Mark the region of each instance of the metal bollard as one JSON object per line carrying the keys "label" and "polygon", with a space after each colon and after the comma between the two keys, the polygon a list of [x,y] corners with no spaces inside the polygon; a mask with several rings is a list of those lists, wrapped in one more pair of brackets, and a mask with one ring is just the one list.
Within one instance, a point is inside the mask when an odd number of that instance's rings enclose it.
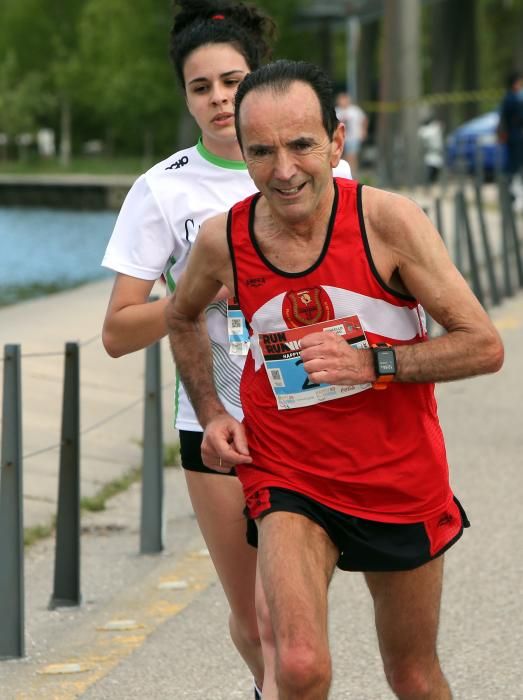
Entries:
{"label": "metal bollard", "polygon": [[507,186],[506,198],[507,200],[507,215],[508,233],[510,240],[510,247],[513,253],[515,260],[518,282],[520,288],[523,287],[523,262],[517,228],[512,199]]}
{"label": "metal bollard", "polygon": [[140,554],[160,553],[164,549],[163,538],[163,438],[161,392],[161,367],[160,342],[146,348],[145,397],[144,414],[143,453],[141,512]]}
{"label": "metal bollard", "polygon": [[470,266],[470,273],[473,291],[482,305],[484,305],[484,296],[479,272],[479,268],[468,213],[467,205],[463,191],[458,192],[459,200],[459,205],[461,209],[461,216],[465,232]]}
{"label": "metal bollard", "polygon": [[443,221],[442,200],[442,196],[436,197],[434,202],[435,208],[436,227],[444,243],[445,243],[444,225]]}
{"label": "metal bollard", "polygon": [[21,358],[19,345],[6,345],[4,349],[4,374],[3,397],[2,442],[0,473],[0,658],[18,658],[25,656],[24,623],[24,549],[23,524],[22,447],[21,392]]}
{"label": "metal bollard", "polygon": [[498,305],[500,302],[500,295],[493,261],[493,257],[488,234],[484,212],[484,205],[481,184],[475,182],[475,195],[479,226],[485,260],[486,269],[489,282],[490,292],[490,298],[493,305]]}
{"label": "metal bollard", "polygon": [[463,274],[463,267],[462,242],[461,238],[462,234],[462,209],[460,200],[460,196],[464,198],[463,189],[458,189],[454,195],[454,262],[459,271]]}
{"label": "metal bollard", "polygon": [[67,343],[65,349],[64,386],[63,393],[61,442],[55,551],[54,585],[49,608],[76,606],[81,603],[80,580],[80,404],[79,347],[77,343]]}
{"label": "metal bollard", "polygon": [[504,294],[507,298],[513,296],[512,275],[511,269],[510,252],[509,231],[510,225],[509,221],[511,206],[507,178],[499,173],[498,180],[498,184],[499,200],[502,217],[502,263],[504,287]]}

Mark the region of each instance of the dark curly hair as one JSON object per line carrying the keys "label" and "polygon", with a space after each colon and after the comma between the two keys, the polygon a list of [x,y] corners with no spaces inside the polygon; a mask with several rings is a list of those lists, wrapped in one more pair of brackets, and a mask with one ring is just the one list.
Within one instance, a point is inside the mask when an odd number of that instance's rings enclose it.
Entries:
{"label": "dark curly hair", "polygon": [[250,70],[254,70],[270,57],[271,47],[275,34],[275,24],[273,20],[254,6],[230,0],[174,0],[175,13],[170,42],[170,56],[181,85],[185,90],[183,70],[187,56],[196,49],[204,45],[218,43],[231,44],[243,55]]}

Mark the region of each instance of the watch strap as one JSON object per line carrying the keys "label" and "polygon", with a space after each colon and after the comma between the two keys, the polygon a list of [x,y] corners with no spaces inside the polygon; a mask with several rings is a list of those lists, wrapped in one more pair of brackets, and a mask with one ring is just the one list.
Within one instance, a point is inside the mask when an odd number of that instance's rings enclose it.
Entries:
{"label": "watch strap", "polygon": [[[374,364],[376,375],[376,380],[373,382],[372,387],[377,390],[383,390],[388,388],[389,384],[394,381],[396,370],[394,347],[387,343],[382,342],[371,345],[374,357]],[[382,373],[379,362],[379,357],[378,353],[380,349],[390,349],[394,355],[394,371],[389,373]]]}

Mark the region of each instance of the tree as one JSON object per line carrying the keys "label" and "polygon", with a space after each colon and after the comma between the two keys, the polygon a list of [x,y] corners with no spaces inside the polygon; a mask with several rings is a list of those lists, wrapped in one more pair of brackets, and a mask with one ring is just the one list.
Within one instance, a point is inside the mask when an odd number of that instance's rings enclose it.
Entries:
{"label": "tree", "polygon": [[30,133],[36,130],[38,116],[53,106],[52,96],[45,91],[45,82],[41,74],[34,71],[21,76],[16,55],[9,51],[0,63],[0,132],[6,135],[8,142],[15,140],[16,136],[25,133]]}
{"label": "tree", "polygon": [[3,22],[4,30],[0,35],[0,48],[14,53],[23,83],[36,72],[41,76],[41,83],[47,93],[51,93],[54,97],[53,102],[47,105],[48,120],[52,118],[57,106],[62,116],[61,150],[67,161],[68,145],[71,141],[71,109],[77,84],[75,58],[77,39],[76,29],[79,16],[87,0],[68,0],[67,4],[59,0],[46,0],[45,5],[38,0],[25,0],[21,3],[14,0],[2,0],[5,2]]}
{"label": "tree", "polygon": [[[137,144],[141,140],[149,151],[146,155],[150,159],[152,135],[159,135],[161,140],[168,140],[172,146],[174,130],[173,126],[174,116],[183,107],[183,98],[174,92],[174,74],[169,64],[168,47],[170,20],[169,3],[165,3],[159,7],[157,0],[135,0],[131,10],[127,0],[90,0],[80,22],[80,35],[79,56],[84,69],[83,89],[81,99],[86,108],[92,109],[116,142]],[[111,31],[106,30],[110,23]]]}

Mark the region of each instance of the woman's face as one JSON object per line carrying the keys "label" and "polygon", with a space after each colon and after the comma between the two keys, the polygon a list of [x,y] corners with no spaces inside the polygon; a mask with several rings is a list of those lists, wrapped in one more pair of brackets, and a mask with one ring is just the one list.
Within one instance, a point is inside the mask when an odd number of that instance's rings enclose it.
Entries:
{"label": "woman's face", "polygon": [[221,43],[205,45],[193,51],[187,58],[184,65],[184,74],[187,106],[191,114],[201,129],[204,145],[212,151],[220,150],[220,146],[236,142],[234,122],[234,98],[239,84],[250,70],[243,55],[230,44]]}

